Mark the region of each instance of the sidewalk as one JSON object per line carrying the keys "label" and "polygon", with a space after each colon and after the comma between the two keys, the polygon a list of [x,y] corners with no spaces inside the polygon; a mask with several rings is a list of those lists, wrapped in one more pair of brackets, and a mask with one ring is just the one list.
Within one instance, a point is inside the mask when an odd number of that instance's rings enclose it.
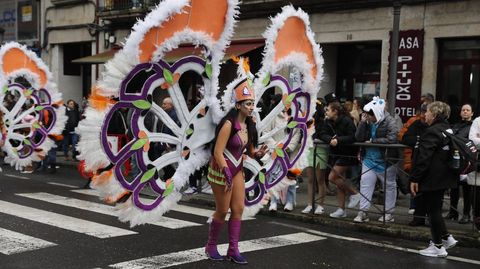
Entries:
{"label": "sidewalk", "polygon": [[[372,206],[370,215],[370,222],[366,223],[354,223],[353,220],[359,210],[353,209],[347,209],[347,218],[343,219],[334,219],[327,216],[337,208],[336,203],[336,197],[327,195],[325,199],[325,213],[322,215],[302,214],[301,211],[306,207],[307,203],[311,198],[307,196],[307,182],[299,183],[297,191],[297,204],[292,212],[285,212],[282,205],[279,204],[277,212],[269,212],[267,204],[258,214],[274,217],[290,219],[352,230],[392,236],[408,239],[428,242],[431,239],[429,227],[412,227],[408,225],[413,216],[408,214],[409,204],[409,196],[398,193],[397,204],[394,216],[395,222],[384,225],[376,220],[381,216],[381,212],[375,213],[376,209]],[[480,247],[480,231],[475,231],[472,224],[460,224],[451,220],[446,220],[446,224],[448,229],[460,243],[461,245],[469,247]],[[182,202],[197,204],[212,207],[214,207],[213,195],[200,193],[193,195],[182,197]],[[78,161],[66,161],[63,155],[60,151],[56,162],[61,166],[69,166],[77,168]],[[444,203],[444,212],[449,205],[449,197],[446,195]],[[462,212],[463,201],[460,199],[458,212]],[[148,190],[143,192],[144,195],[151,196],[154,194]],[[373,201],[377,202],[383,199],[374,196]],[[375,204],[379,209],[383,209],[383,205]]]}
{"label": "sidewalk", "polygon": [[[412,227],[408,225],[412,218],[408,213],[410,196],[399,193],[397,200],[397,206],[394,214],[395,222],[384,224],[376,220],[381,216],[381,212],[375,213],[376,209],[372,206],[370,215],[370,222],[364,223],[357,223],[353,222],[353,218],[357,215],[358,209],[347,209],[347,218],[341,219],[334,219],[329,217],[330,213],[336,210],[336,196],[326,196],[325,201],[325,213],[321,215],[304,214],[300,212],[306,207],[307,203],[311,198],[307,196],[307,182],[299,183],[297,191],[297,204],[292,212],[287,212],[283,210],[283,206],[279,204],[277,212],[268,212],[268,204],[263,207],[259,214],[269,216],[296,220],[352,230],[392,236],[413,240],[428,242],[431,238],[429,227]],[[480,247],[480,231],[474,231],[472,223],[466,224],[460,224],[451,220],[446,220],[446,224],[448,229],[460,243],[462,246],[475,247]],[[182,201],[214,207],[213,195],[211,195],[201,193],[189,196],[183,196]],[[448,208],[449,204],[449,199],[447,196],[444,202],[444,208]],[[459,210],[461,213],[463,202],[461,198],[459,202]],[[383,205],[376,204],[378,208],[383,209]],[[374,196],[373,201],[381,200]]]}

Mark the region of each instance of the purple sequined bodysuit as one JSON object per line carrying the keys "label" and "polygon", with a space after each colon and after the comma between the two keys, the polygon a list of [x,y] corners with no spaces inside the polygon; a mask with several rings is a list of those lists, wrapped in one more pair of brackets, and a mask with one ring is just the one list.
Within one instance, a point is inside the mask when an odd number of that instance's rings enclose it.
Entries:
{"label": "purple sequined bodysuit", "polygon": [[[244,145],[238,133],[241,128],[240,124],[237,120],[233,126],[235,134],[227,141],[227,144],[223,155],[226,161],[232,175],[234,176],[243,169],[243,153],[245,149],[246,145]],[[220,168],[215,160],[213,155],[209,164],[207,179],[211,182],[213,182],[221,185],[225,185],[225,181],[223,173],[221,168]]]}

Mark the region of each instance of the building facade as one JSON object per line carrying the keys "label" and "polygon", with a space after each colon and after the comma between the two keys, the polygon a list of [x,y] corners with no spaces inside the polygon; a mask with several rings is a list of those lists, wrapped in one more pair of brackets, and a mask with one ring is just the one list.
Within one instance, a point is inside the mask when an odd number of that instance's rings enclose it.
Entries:
{"label": "building facade", "polygon": [[[412,1],[401,1],[400,26],[399,62],[397,70],[397,82],[396,95],[397,111],[403,118],[413,115],[421,94],[432,93],[440,100],[447,101],[454,106],[464,103],[471,103],[478,110],[480,102],[480,1],[475,0],[465,1]],[[390,39],[393,23],[393,1],[330,1],[319,0],[315,1],[290,1],[306,10],[310,14],[311,26],[323,50],[325,76],[320,95],[333,91],[344,100],[377,94],[385,98],[387,94],[390,47]],[[269,0],[245,0],[242,9],[241,20],[236,28],[235,38],[257,38],[263,32],[268,23],[267,16],[275,13],[286,1]]]}

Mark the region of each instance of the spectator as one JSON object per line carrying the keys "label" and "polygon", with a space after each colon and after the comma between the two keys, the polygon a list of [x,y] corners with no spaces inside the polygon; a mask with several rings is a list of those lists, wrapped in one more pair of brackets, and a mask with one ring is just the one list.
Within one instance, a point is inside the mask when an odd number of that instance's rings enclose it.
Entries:
{"label": "spectator", "polygon": [[[80,114],[78,109],[78,105],[71,99],[67,101],[66,109],[67,121],[63,134],[63,149],[66,160],[76,159],[77,152],[76,151],[76,145],[78,141],[78,136],[75,132],[75,128],[77,127],[80,120]],[[69,145],[73,146],[72,147],[72,158],[70,158],[69,153]]]}
{"label": "spectator", "polygon": [[[472,202],[473,206],[473,220],[477,230],[480,230],[480,178],[477,177],[478,171],[474,171],[468,175],[467,184],[471,187],[470,198]],[[480,117],[477,117],[473,122],[470,129],[469,135],[469,139],[473,141],[478,148],[480,148]]]}
{"label": "spectator", "polygon": [[446,257],[448,254],[446,250],[456,245],[457,241],[448,232],[442,214],[442,202],[445,190],[457,186],[458,176],[449,166],[451,156],[449,148],[444,146],[448,144],[448,138],[441,133],[450,128],[449,124],[447,120],[450,114],[450,107],[445,103],[436,101],[428,105],[425,117],[426,122],[429,126],[420,138],[420,141],[415,149],[413,170],[411,176],[411,182],[410,187],[413,195],[423,195],[426,203],[426,211],[429,217],[432,237],[429,247],[419,251],[421,255],[433,257]]}
{"label": "spectator", "polygon": [[[427,110],[427,104],[423,103],[417,111],[420,113],[410,118],[399,133],[399,139],[401,143],[413,148],[411,149],[404,149],[404,161],[403,165],[405,173],[411,173],[412,168],[413,150],[412,149],[415,148],[419,142],[419,139],[428,126],[425,121],[425,114]],[[411,226],[425,226],[425,218],[426,214],[425,210],[425,203],[423,200],[424,195],[418,195],[415,197],[411,197],[410,202],[410,208],[409,213],[414,215],[412,221],[408,223]],[[400,174],[402,176],[404,175]]]}
{"label": "spectator", "polygon": [[[175,111],[173,101],[170,97],[163,98],[162,108],[175,123],[180,127],[180,122]],[[163,168],[164,174],[162,179],[165,181],[169,179],[175,174],[175,169],[172,165],[168,165]],[[158,126],[158,132],[167,134],[174,135],[173,131],[163,122],[160,122]],[[172,145],[165,143],[160,146],[160,156],[171,151],[175,150]]]}
{"label": "spectator", "polygon": [[358,112],[358,110],[354,109],[352,101],[346,101],[344,105],[345,110],[350,116],[353,119],[355,126],[358,126],[358,124],[360,120],[360,115]]}
{"label": "spectator", "polygon": [[[470,218],[471,204],[470,198],[471,186],[467,182],[467,175],[460,175],[459,188],[452,188],[450,191],[450,207],[448,215],[447,214],[446,219],[451,219],[457,221],[461,224],[466,224],[470,222]],[[461,107],[460,118],[461,116],[461,122],[454,125],[452,129],[455,135],[468,139],[471,125],[472,125],[473,112],[471,104],[466,104]],[[457,208],[459,199],[459,189],[460,185],[462,187],[463,195],[463,213],[462,218],[458,219],[459,216]]]}
{"label": "spectator", "polygon": [[[362,151],[362,174],[360,184],[360,210],[354,220],[356,222],[365,222],[370,221],[367,212],[371,205],[371,201],[377,179],[381,180],[382,184],[386,184],[386,203],[385,201],[386,214],[378,219],[378,221],[393,222],[394,220],[393,214],[397,197],[396,172],[396,166],[389,160],[398,158],[398,151],[391,149],[387,151],[387,161],[385,159],[385,152],[378,147],[365,147]],[[385,109],[386,104],[384,100],[374,96],[374,99],[364,107],[364,112],[356,133],[356,140],[361,142],[381,144],[391,144],[397,142],[398,129],[395,120]]]}
{"label": "spectator", "polygon": [[[313,144],[308,147],[308,165],[305,171],[308,182],[307,188],[308,200],[307,207],[301,213],[307,214],[314,210],[314,214],[320,215],[324,213],[324,207],[323,207],[326,190],[325,178],[328,159],[328,148],[324,146],[316,146],[316,151],[317,155],[316,160],[316,167],[314,167],[314,146]],[[313,117],[314,120],[308,123],[307,135],[311,135],[314,130],[313,139],[320,139],[320,133],[325,123],[325,117],[324,106],[325,102],[321,100],[317,100],[316,111]],[[317,206],[313,205],[312,209],[312,200],[314,189],[313,184],[314,178],[314,173],[316,173],[317,185],[319,197],[319,205]]]}
{"label": "spectator", "polygon": [[328,105],[326,112],[326,122],[320,132],[320,139],[330,145],[332,169],[329,175],[329,180],[337,186],[337,197],[338,207],[336,211],[330,214],[330,217],[335,218],[342,218],[346,217],[345,204],[346,195],[349,194],[353,195],[358,194],[351,185],[345,182],[346,173],[350,167],[356,164],[356,159],[357,149],[352,146],[344,146],[353,143],[355,140],[355,134],[356,128],[351,118],[346,113],[341,105],[337,102],[333,102]]}
{"label": "spectator", "polygon": [[[4,115],[2,111],[0,111],[0,151],[1,153],[1,149],[5,143],[6,139],[7,131],[4,121],[3,117]],[[1,166],[0,168],[0,172],[2,172]]]}

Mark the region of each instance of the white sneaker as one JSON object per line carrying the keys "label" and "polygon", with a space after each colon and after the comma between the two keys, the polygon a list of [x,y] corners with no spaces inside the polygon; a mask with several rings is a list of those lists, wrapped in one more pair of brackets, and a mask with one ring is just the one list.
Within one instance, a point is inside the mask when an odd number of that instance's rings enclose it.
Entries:
{"label": "white sneaker", "polygon": [[458,242],[457,239],[456,241],[452,235],[449,235],[447,239],[448,240],[443,240],[442,238],[442,242],[443,246],[445,249],[449,249],[455,246]]}
{"label": "white sneaker", "polygon": [[448,254],[445,248],[446,247],[437,248],[432,241],[430,244],[428,248],[419,251],[419,253],[420,255],[432,257],[447,257]]}
{"label": "white sneaker", "polygon": [[[385,222],[394,222],[394,218],[392,214],[385,214]],[[381,216],[378,220],[379,222],[383,222],[384,220],[384,216]]]}
{"label": "white sneaker", "polygon": [[315,210],[314,213],[316,215],[320,215],[324,214],[324,207],[320,205],[318,205]]}
{"label": "white sneaker", "polygon": [[197,192],[197,188],[193,187],[189,187],[188,189],[184,191],[184,194],[187,195],[191,195]]}
{"label": "white sneaker", "polygon": [[211,188],[210,184],[207,183],[203,185],[202,188],[201,192],[207,194],[213,194],[213,192]]}
{"label": "white sneaker", "polygon": [[33,170],[24,170],[19,173],[25,174],[29,174],[33,173]]}
{"label": "white sneaker", "polygon": [[293,210],[294,206],[293,208],[293,203],[289,202],[287,202],[284,207],[284,211],[288,211],[288,212]]}
{"label": "white sneaker", "polygon": [[276,212],[277,210],[277,203],[274,203],[270,202],[269,211]]}
{"label": "white sneaker", "polygon": [[415,209],[409,209],[408,212],[408,214],[413,215],[415,211]]}
{"label": "white sneaker", "polygon": [[302,210],[301,213],[305,214],[309,214],[312,210],[312,206],[311,205],[307,205],[307,207],[304,207],[306,208]]}
{"label": "white sneaker", "polygon": [[359,211],[357,215],[354,219],[353,221],[359,223],[369,222],[369,219],[368,214],[362,211]]}
{"label": "white sneaker", "polygon": [[332,218],[345,218],[347,216],[346,211],[340,208],[337,209],[337,210],[329,215]]}
{"label": "white sneaker", "polygon": [[361,194],[359,193],[358,193],[354,195],[351,195],[349,201],[347,205],[348,208],[353,208],[357,207],[359,203],[361,198]]}

